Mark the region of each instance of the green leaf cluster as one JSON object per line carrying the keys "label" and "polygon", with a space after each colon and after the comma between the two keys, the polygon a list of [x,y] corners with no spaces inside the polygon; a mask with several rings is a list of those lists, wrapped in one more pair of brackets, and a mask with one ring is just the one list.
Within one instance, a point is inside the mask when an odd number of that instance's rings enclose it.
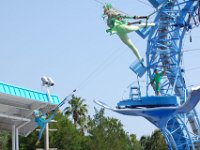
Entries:
{"label": "green leaf cluster", "polygon": [[140,138],[140,142],[141,144],[142,150],[168,150],[168,148],[164,138],[163,135],[162,135],[160,130],[155,130],[152,134],[151,136],[143,136]]}

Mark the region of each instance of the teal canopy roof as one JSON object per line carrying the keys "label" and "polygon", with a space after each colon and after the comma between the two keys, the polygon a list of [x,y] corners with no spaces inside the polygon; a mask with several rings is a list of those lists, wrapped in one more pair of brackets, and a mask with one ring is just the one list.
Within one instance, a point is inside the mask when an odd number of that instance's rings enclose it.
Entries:
{"label": "teal canopy roof", "polygon": [[[0,83],[0,92],[5,94],[9,94],[15,96],[24,97],[22,98],[30,99],[43,102],[48,102],[48,97],[46,93],[44,93],[28,89],[24,88],[11,85],[3,83]],[[52,102],[50,103],[55,104],[59,104],[60,102],[59,97],[55,95],[51,95]]]}

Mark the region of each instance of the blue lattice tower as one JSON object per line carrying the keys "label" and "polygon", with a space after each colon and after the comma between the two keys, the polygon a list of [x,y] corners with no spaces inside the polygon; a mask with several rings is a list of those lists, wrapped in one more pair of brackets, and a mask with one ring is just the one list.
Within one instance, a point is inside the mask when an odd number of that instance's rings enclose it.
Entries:
{"label": "blue lattice tower", "polygon": [[[181,67],[182,51],[182,42],[186,32],[192,29],[194,26],[199,24],[200,20],[200,0],[148,0],[157,10],[149,16],[156,14],[155,20],[156,26],[149,28],[144,28],[136,32],[143,38],[148,37],[146,56],[147,65],[145,67],[142,62],[135,62],[129,67],[137,76],[137,78],[144,76],[147,72],[147,81],[146,96],[141,96],[140,91],[134,95],[133,91],[141,88],[130,87],[130,97],[118,102],[115,109],[100,101],[94,101],[99,105],[105,108],[121,114],[133,116],[142,116],[161,130],[165,138],[170,150],[191,150],[200,149],[200,123],[199,118],[194,108],[200,100],[200,87],[194,88],[189,91],[187,88],[184,78],[184,72]],[[148,94],[149,88],[151,88],[150,84],[153,78],[155,69],[161,71],[165,70],[165,75],[161,82],[161,96],[151,96]],[[190,24],[192,20],[195,24]],[[139,81],[137,86],[140,87]],[[154,90],[156,90],[154,86]]]}
{"label": "blue lattice tower", "polygon": [[[197,10],[199,5],[199,1],[195,0],[148,0],[152,5],[159,10],[155,19],[157,26],[153,28],[150,32],[148,40],[147,53],[146,51],[147,59],[147,73],[151,81],[152,79],[154,69],[163,70],[166,66],[167,70],[167,75],[163,80],[161,86],[161,94],[164,96],[175,95],[180,98],[180,104],[185,103],[188,97],[188,93],[183,74],[183,70],[181,67],[182,51],[182,43],[185,33],[193,27],[190,23],[191,19],[195,19]],[[186,114],[178,114],[171,117],[164,128],[162,126],[161,130],[167,141],[169,149],[174,149],[187,150],[196,148],[200,149],[199,142],[200,128],[199,119],[194,109]]]}

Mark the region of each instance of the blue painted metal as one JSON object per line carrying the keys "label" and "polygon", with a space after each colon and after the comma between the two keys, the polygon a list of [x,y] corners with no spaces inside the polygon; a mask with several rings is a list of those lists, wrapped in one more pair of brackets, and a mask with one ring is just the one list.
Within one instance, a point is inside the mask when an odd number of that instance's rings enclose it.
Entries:
{"label": "blue painted metal", "polygon": [[[152,27],[148,32],[139,31],[139,35],[144,38],[148,35],[147,50],[146,54],[147,60],[147,75],[149,79],[147,82],[147,96],[150,82],[153,78],[154,69],[161,71],[167,68],[166,74],[161,83],[161,97],[139,97],[133,100],[132,99],[128,99],[121,101],[117,104],[117,108],[125,108],[122,110],[114,110],[114,111],[128,115],[140,115],[144,117],[161,129],[170,150],[189,150],[200,149],[200,122],[195,109],[191,108],[196,105],[196,101],[192,101],[199,93],[194,94],[193,97],[189,97],[189,93],[184,78],[184,73],[181,67],[182,51],[184,34],[195,26],[191,24],[191,20],[195,20],[195,17],[199,19],[200,15],[198,11],[200,4],[199,0],[148,0],[152,5],[153,7],[157,9],[155,20],[156,26]],[[185,106],[185,111],[180,112],[176,111],[172,108],[163,108],[160,106],[168,106],[174,103],[180,107]],[[130,68],[138,75],[142,76],[142,67],[134,63]],[[145,109],[145,116],[143,111],[137,107],[153,107],[151,108]],[[178,99],[173,99],[178,96]],[[191,98],[191,101],[186,101]],[[175,101],[179,99],[179,102]]]}
{"label": "blue painted metal", "polygon": [[[186,103],[185,103],[180,106],[167,106],[147,108],[140,107],[138,108],[129,108],[123,107],[119,109],[119,108],[114,109],[104,103],[100,101],[95,101],[97,104],[105,108],[121,114],[135,116],[141,116],[145,118],[159,128],[160,128],[167,141],[169,149],[174,150],[174,149],[183,150],[189,150],[197,148],[199,149],[198,146],[199,139],[199,135],[191,134],[191,130],[189,130],[188,125],[188,119],[186,119],[190,117],[193,118],[193,116],[185,116],[191,112],[200,100],[200,87],[194,89],[193,88],[189,94],[190,95]],[[130,103],[131,102],[126,103],[129,105]]]}
{"label": "blue painted metal", "polygon": [[[148,0],[156,8],[160,6],[159,10],[155,19],[157,26],[153,28],[149,34],[147,49],[147,67],[148,65],[147,73],[151,81],[152,80],[154,68],[155,69],[161,70],[165,67],[167,67],[167,74],[163,81],[161,85],[161,92],[163,96],[175,95],[180,98],[181,104],[185,103],[188,98],[188,93],[183,74],[181,66],[182,52],[181,53],[183,43],[182,42],[186,32],[192,28],[192,26],[190,23],[191,19],[196,16],[196,12],[199,6],[199,1],[195,0],[169,0],[171,1]],[[200,149],[199,141],[195,141],[195,139],[199,139],[200,132],[200,128],[199,119],[194,109],[184,114],[179,114],[173,115],[173,117],[166,122],[166,127],[161,129],[162,132],[165,137],[170,149],[185,150],[196,149],[194,148]],[[162,122],[162,120],[159,121]]]}
{"label": "blue painted metal", "polygon": [[149,96],[147,97],[142,97],[139,99],[135,100],[131,99],[123,100],[117,103],[117,107],[120,108],[131,108],[144,107],[148,108],[155,107],[174,106],[178,106],[180,101],[178,97],[174,96],[167,96],[169,97],[163,96]]}
{"label": "blue painted metal", "polygon": [[141,77],[145,74],[146,70],[146,67],[140,62],[136,60],[136,61],[131,64],[130,69],[136,74],[140,77]]}
{"label": "blue painted metal", "polygon": [[[186,33],[196,25],[196,26],[200,24],[200,0],[148,0],[156,10],[156,15],[155,20],[156,26],[136,32],[143,38],[148,37],[146,56],[147,67],[145,67],[139,63],[135,63],[130,66],[130,69],[134,71],[138,76],[142,77],[146,70],[147,73],[147,96],[150,85],[150,81],[152,81],[155,69],[162,71],[166,68],[166,74],[161,83],[161,96],[157,97],[153,96],[141,97],[140,91],[135,94],[131,93],[132,91],[141,89],[133,87],[130,88],[130,99],[126,99],[117,103],[117,109],[113,109],[101,102],[96,101],[97,104],[111,110],[122,114],[136,116],[142,116],[158,127],[162,132],[165,137],[169,150],[191,150],[200,149],[200,123],[199,118],[194,108],[200,99],[200,88],[191,92],[193,93],[189,93],[184,79],[184,73],[181,66],[183,39]],[[191,24],[191,20],[196,20],[194,25]]]}
{"label": "blue painted metal", "polygon": [[[43,102],[48,102],[48,97],[46,93],[43,93],[36,91],[15,86],[3,83],[0,83],[0,93],[13,95],[14,96],[18,96],[23,98],[35,100]],[[60,99],[55,95],[51,95],[52,102],[50,103],[55,104],[56,104],[56,105],[60,103]]]}
{"label": "blue painted metal", "polygon": [[[187,102],[181,105],[177,106],[167,106],[147,108],[140,108],[132,109],[128,108],[117,109],[119,108],[114,109],[106,104],[100,101],[96,101],[94,102],[103,107],[122,114],[129,115],[137,116],[139,115],[144,117],[155,125],[163,130],[164,130],[168,131],[166,127],[166,124],[171,126],[171,128],[169,129],[176,128],[177,128],[177,126],[178,124],[179,128],[181,128],[179,125],[180,122],[174,121],[173,120],[175,118],[179,119],[182,123],[184,121],[180,119],[182,119],[178,114],[184,115],[184,114],[189,112],[199,103],[200,99],[200,87],[199,87],[196,89],[191,90],[189,100],[188,98]],[[167,122],[171,121],[170,118],[172,118],[172,119],[173,124],[167,124]],[[179,134],[184,135],[184,134],[180,133],[183,131],[181,130],[180,129]],[[172,133],[173,134],[177,134],[176,131],[177,129]],[[166,134],[169,134],[169,132],[166,132]],[[186,138],[187,136],[183,137]],[[184,123],[183,126],[184,128]]]}
{"label": "blue painted metal", "polygon": [[145,27],[147,28],[143,28],[141,29],[136,31],[137,34],[144,39],[149,35],[151,28],[152,27]]}
{"label": "blue painted metal", "polygon": [[162,4],[168,0],[147,0],[156,8],[157,8]]}

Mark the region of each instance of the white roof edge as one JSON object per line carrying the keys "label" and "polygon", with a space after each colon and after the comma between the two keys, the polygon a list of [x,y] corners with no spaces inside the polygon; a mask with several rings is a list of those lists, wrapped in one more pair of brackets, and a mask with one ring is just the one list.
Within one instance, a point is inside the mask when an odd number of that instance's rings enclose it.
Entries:
{"label": "white roof edge", "polygon": [[30,119],[21,117],[9,115],[3,114],[0,113],[0,117],[12,119],[22,121],[30,122],[31,120]]}

